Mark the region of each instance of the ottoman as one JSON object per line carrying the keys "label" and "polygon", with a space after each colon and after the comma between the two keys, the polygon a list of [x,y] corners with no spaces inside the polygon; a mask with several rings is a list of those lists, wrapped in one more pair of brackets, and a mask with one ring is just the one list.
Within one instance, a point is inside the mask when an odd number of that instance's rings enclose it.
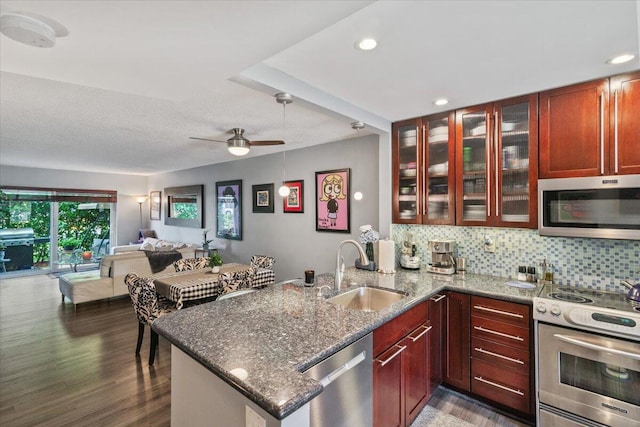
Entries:
{"label": "ottoman", "polygon": [[63,303],[65,295],[74,305],[79,303],[103,299],[113,297],[113,279],[110,277],[100,277],[100,270],[89,271],[65,274],[59,277],[59,288],[62,295],[62,299]]}

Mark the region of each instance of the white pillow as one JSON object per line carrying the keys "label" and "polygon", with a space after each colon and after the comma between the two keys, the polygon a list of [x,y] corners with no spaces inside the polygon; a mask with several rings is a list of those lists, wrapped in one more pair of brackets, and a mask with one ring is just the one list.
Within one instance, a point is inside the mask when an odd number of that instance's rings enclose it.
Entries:
{"label": "white pillow", "polygon": [[165,251],[172,250],[173,248],[173,243],[166,241],[162,240],[158,240],[155,245],[155,250],[160,251]]}
{"label": "white pillow", "polygon": [[187,243],[177,242],[173,244],[173,249],[181,249],[187,247]]}
{"label": "white pillow", "polygon": [[139,249],[141,250],[145,250],[152,251],[156,250],[156,244],[160,241],[159,239],[151,238],[145,238]]}

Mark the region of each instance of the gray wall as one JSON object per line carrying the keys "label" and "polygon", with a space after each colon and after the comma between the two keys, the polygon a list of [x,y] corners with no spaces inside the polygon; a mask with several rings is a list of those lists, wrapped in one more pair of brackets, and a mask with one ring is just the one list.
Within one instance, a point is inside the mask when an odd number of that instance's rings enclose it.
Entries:
{"label": "gray wall", "polygon": [[[134,197],[147,194],[147,176],[95,173],[8,166],[4,165],[0,168],[0,186],[14,186],[73,189],[116,190],[118,194],[118,202],[116,206],[116,217],[115,236],[117,244],[126,244],[137,239],[137,231],[140,225],[139,206]],[[148,201],[143,207],[143,222],[148,218]]]}
{"label": "gray wall", "polygon": [[[164,225],[164,187],[205,184],[205,228],[212,228],[207,238],[214,239],[213,246],[219,248],[225,262],[248,262],[252,254],[264,254],[276,257],[276,280],[303,276],[304,269],[313,269],[317,272],[332,272],[335,267],[335,257],[338,244],[346,238],[359,239],[359,225],[370,224],[379,231],[379,145],[377,134],[286,152],[286,180],[304,180],[304,214],[283,213],[282,198],[276,195],[275,202],[275,213],[252,213],[252,185],[273,183],[276,191],[283,180],[283,155],[280,153],[163,174],[148,177],[148,191],[163,191],[162,221],[149,221],[150,228],[155,228],[163,239],[202,243],[202,230]],[[358,190],[365,194],[362,201],[351,200],[351,233],[316,232],[315,227],[315,172],[348,167],[352,169],[352,193]],[[234,179],[243,179],[243,240],[239,241],[215,238],[215,182]],[[344,250],[346,263],[351,264],[356,257],[356,251],[349,248]]]}

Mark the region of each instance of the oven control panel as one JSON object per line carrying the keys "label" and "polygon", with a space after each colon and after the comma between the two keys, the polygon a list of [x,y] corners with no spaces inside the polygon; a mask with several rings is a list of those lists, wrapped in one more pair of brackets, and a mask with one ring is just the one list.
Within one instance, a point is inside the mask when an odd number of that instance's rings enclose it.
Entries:
{"label": "oven control panel", "polygon": [[629,338],[637,340],[640,339],[640,314],[601,307],[593,307],[540,298],[534,298],[533,304],[534,308],[533,318],[537,320],[559,325],[604,331],[606,331],[613,335]]}

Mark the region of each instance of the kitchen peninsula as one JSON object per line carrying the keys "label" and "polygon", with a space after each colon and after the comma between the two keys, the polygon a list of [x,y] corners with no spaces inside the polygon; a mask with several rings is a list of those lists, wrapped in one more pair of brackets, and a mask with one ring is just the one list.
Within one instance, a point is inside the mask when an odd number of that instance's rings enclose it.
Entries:
{"label": "kitchen peninsula", "polygon": [[390,288],[408,293],[407,297],[380,311],[370,312],[347,309],[317,296],[319,285],[334,283],[331,275],[319,275],[315,287],[303,287],[302,282],[270,286],[264,290],[238,298],[196,306],[158,319],[152,328],[172,343],[172,425],[245,425],[245,410],[245,406],[266,420],[266,426],[296,426],[309,425],[310,401],[323,392],[322,384],[306,376],[303,372],[438,292],[449,290],[499,299],[530,305],[538,289],[523,289],[506,286],[507,279],[480,275],[464,275],[443,276],[428,273],[401,271],[394,275],[385,275],[348,268],[341,286],[363,285]]}

